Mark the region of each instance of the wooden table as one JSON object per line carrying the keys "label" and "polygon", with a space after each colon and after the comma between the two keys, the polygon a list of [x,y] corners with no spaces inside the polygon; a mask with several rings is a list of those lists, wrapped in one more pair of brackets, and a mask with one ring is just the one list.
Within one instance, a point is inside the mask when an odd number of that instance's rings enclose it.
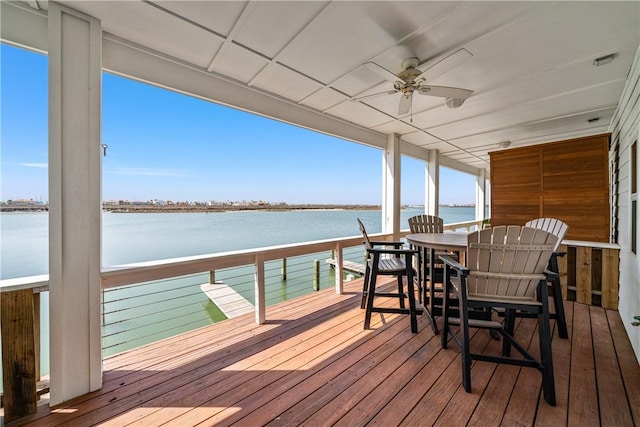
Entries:
{"label": "wooden table", "polygon": [[[438,329],[434,317],[442,315],[442,298],[435,295],[435,285],[434,281],[435,275],[436,250],[441,250],[460,253],[460,262],[464,265],[464,257],[467,246],[467,233],[446,232],[444,233],[421,233],[409,234],[404,236],[409,244],[425,249],[429,251],[429,279],[420,271],[418,275],[422,292],[421,298],[428,316],[430,317],[431,324],[435,334],[438,334]],[[421,262],[425,263],[424,258]]]}

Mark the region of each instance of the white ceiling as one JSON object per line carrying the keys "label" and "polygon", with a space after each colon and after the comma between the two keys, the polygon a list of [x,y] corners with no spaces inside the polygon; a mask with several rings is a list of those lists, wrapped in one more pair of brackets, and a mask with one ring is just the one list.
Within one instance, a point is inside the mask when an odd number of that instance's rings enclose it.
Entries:
{"label": "white ceiling", "polygon": [[[522,2],[278,1],[121,1],[61,1],[65,5],[101,19],[103,31],[141,47],[249,88],[381,134],[399,133],[403,141],[425,149],[437,149],[445,156],[478,168],[488,168],[488,152],[498,150],[500,141],[512,141],[512,147],[607,132],[640,41],[640,2]],[[419,57],[422,71],[442,57],[463,47],[474,55],[427,84],[461,87],[475,92],[458,110],[446,107],[443,98],[414,95],[412,114],[398,116],[399,93],[355,102],[350,98],[391,89],[393,85],[362,64],[372,61],[397,74],[405,57]],[[594,67],[594,58],[613,53],[617,56],[609,65]],[[46,2],[32,0],[29,7],[46,9]]]}

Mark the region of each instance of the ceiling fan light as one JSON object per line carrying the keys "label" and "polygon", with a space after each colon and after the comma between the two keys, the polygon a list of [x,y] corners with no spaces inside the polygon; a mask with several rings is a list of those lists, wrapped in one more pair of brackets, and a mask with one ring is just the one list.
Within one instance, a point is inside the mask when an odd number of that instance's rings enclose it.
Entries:
{"label": "ceiling fan light", "polygon": [[447,98],[446,100],[446,104],[448,108],[454,109],[459,107],[464,103],[465,99],[455,98]]}

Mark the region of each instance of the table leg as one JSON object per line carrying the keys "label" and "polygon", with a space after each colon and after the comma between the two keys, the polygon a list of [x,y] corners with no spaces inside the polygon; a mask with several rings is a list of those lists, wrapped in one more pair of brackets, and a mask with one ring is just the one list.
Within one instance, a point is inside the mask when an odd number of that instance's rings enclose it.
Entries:
{"label": "table leg", "polygon": [[[428,315],[429,315],[432,328],[435,335],[439,333],[435,318],[434,312],[435,308],[435,285],[434,281],[435,275],[435,248],[428,248],[429,254],[429,287],[428,285],[429,292]],[[425,291],[427,288],[425,279],[425,281]]]}

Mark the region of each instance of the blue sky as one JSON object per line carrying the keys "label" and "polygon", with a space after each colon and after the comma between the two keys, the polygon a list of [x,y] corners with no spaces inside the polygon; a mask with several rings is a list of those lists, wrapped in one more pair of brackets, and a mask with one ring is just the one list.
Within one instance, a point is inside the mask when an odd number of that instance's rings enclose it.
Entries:
{"label": "blue sky", "polygon": [[[112,75],[104,73],[102,139],[109,147],[103,162],[103,200],[121,199],[138,200],[259,200],[293,203],[378,204],[381,200],[381,150],[339,139]],[[47,201],[47,57],[2,44],[0,53],[1,69],[1,188],[0,200],[27,198]],[[474,177],[442,168],[441,204],[474,203]],[[424,162],[402,157],[402,204],[420,204],[424,203]]]}

